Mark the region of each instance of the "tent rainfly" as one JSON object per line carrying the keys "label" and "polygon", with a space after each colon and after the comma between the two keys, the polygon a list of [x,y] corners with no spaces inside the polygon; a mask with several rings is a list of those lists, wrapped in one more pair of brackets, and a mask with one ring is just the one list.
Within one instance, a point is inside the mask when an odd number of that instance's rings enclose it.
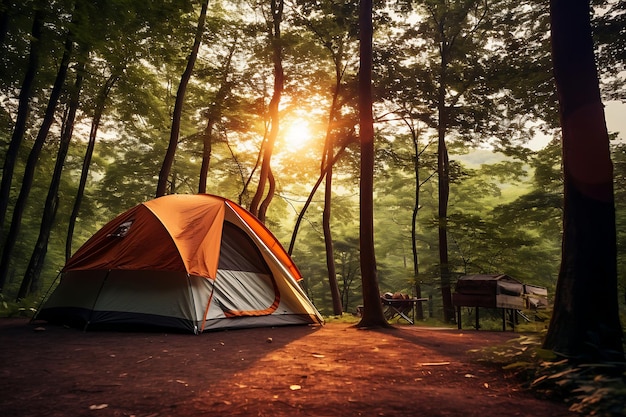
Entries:
{"label": "tent rainfly", "polygon": [[296,266],[272,233],[250,213],[232,201],[208,194],[194,195],[168,195],[138,205],[115,218],[92,236],[68,261],[61,272],[60,282],[38,312],[35,319],[87,328],[112,328],[144,326],[175,329],[195,333],[216,329],[323,323],[321,316],[298,284],[302,277]]}

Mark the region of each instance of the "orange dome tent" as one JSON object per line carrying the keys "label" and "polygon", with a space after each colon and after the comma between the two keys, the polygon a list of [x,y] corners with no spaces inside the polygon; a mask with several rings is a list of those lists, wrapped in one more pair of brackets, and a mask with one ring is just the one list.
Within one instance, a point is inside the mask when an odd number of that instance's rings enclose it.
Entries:
{"label": "orange dome tent", "polygon": [[250,213],[232,201],[208,194],[194,195],[168,195],[138,205],[115,218],[92,236],[68,261],[62,271],[60,282],[34,318],[54,322],[91,327],[146,326],[179,329],[196,333],[212,329],[322,323],[323,319],[297,283],[302,278],[298,269],[272,233]]}

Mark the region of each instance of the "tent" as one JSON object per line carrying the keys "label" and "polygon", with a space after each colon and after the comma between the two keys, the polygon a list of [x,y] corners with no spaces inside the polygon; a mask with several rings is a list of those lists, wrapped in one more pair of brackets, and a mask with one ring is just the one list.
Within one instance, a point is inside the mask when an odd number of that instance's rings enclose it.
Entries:
{"label": "tent", "polygon": [[59,284],[37,313],[35,319],[87,328],[115,328],[144,326],[175,329],[195,333],[215,329],[303,324],[320,324],[324,321],[297,282],[303,278],[296,266],[272,233],[250,213],[232,201],[208,194],[193,195],[169,195],[139,204],[115,218],[92,236],[67,262],[61,272]]}

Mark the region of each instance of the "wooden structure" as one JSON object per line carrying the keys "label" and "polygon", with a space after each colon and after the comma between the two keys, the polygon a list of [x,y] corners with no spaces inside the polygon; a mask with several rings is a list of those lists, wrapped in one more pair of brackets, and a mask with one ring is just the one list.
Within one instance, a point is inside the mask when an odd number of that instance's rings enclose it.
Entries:
{"label": "wooden structure", "polygon": [[490,275],[483,274],[464,276],[457,281],[455,293],[453,295],[453,303],[457,310],[457,320],[458,328],[462,329],[461,318],[461,307],[474,307],[476,312],[476,329],[479,329],[479,308],[493,308],[502,309],[502,325],[503,331],[506,331],[506,317],[507,313],[511,313],[513,326],[515,321],[515,311],[525,308],[524,289],[524,284],[505,274],[496,274]]}

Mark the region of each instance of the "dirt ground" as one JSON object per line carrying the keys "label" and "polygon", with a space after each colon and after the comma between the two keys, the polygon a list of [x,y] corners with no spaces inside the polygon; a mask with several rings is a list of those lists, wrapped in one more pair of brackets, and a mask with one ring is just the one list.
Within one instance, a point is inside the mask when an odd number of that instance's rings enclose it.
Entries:
{"label": "dirt ground", "polygon": [[145,417],[168,416],[350,416],[546,416],[555,417],[572,415],[564,404],[538,399],[521,388],[516,380],[497,367],[483,364],[471,349],[500,344],[518,336],[512,333],[427,328],[404,325],[384,330],[359,330],[347,324],[330,323],[322,327],[300,326],[212,332],[198,335],[160,333],[88,332],[52,325],[30,324],[24,319],[0,319],[0,416],[11,416],[130,416]]}

